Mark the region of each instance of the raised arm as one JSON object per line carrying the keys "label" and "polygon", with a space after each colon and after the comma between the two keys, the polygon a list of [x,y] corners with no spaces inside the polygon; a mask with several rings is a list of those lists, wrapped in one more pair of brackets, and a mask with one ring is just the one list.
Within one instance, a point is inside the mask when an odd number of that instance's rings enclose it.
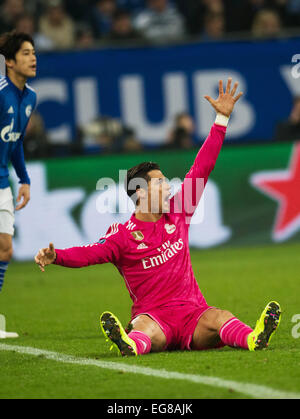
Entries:
{"label": "raised arm", "polygon": [[230,116],[237,101],[239,100],[243,93],[236,94],[238,83],[235,83],[231,90],[232,80],[230,77],[227,83],[226,91],[224,92],[222,79],[219,82],[219,97],[215,100],[208,96],[205,97],[213,107],[217,113],[216,119],[206,140],[199,151],[191,168],[185,178],[181,190],[173,199],[173,206],[172,211],[179,213],[183,213],[191,217],[195,211],[197,207],[210,174],[214,168],[225,138],[226,131]]}
{"label": "raised arm", "polygon": [[205,97],[215,110],[217,114],[216,120],[206,140],[200,150],[193,165],[185,178],[200,178],[204,180],[204,185],[205,185],[212,170],[213,170],[225,138],[226,131],[230,116],[237,101],[239,100],[243,93],[242,92],[235,96],[238,85],[237,81],[234,85],[233,89],[231,90],[232,79],[230,77],[228,81],[225,93],[224,93],[222,80],[219,81],[219,96],[215,101],[209,96],[205,96]]}

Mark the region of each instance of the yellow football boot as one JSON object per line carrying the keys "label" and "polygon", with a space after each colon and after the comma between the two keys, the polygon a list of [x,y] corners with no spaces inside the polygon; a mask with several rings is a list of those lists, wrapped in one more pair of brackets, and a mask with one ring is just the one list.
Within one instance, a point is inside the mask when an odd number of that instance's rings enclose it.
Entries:
{"label": "yellow football boot", "polygon": [[279,325],[281,320],[281,309],[279,303],[272,301],[267,305],[256,324],[256,326],[253,332],[249,334],[248,339],[248,346],[250,351],[262,350],[267,348],[270,341],[275,332]]}
{"label": "yellow football boot", "polygon": [[122,356],[137,356],[137,351],[135,342],[131,339],[129,337],[117,317],[113,314],[109,312],[104,312],[100,317],[100,326],[103,333],[105,337],[107,342],[111,341],[113,344],[111,348],[116,347]]}

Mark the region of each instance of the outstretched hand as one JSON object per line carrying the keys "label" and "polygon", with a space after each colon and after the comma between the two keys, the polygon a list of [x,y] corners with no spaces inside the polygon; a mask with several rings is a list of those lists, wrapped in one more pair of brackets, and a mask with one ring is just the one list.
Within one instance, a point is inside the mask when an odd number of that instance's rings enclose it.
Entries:
{"label": "outstretched hand", "polygon": [[216,111],[216,112],[224,115],[228,117],[230,116],[233,110],[236,103],[241,97],[243,94],[241,91],[237,96],[236,93],[239,83],[237,82],[235,83],[233,88],[231,91],[232,78],[229,78],[227,84],[225,93],[224,94],[223,83],[222,79],[219,82],[219,97],[215,100],[208,96],[204,96],[213,107]]}
{"label": "outstretched hand", "polygon": [[35,257],[35,261],[39,266],[42,272],[45,272],[45,266],[46,266],[53,263],[54,262],[56,258],[56,254],[53,243],[50,243],[48,248],[44,248],[39,250],[38,254]]}

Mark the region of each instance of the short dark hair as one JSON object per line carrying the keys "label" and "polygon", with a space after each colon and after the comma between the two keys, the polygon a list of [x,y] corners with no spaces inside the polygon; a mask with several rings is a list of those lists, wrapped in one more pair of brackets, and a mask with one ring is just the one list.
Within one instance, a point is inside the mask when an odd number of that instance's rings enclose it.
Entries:
{"label": "short dark hair", "polygon": [[136,178],[140,178],[146,180],[147,184],[151,179],[151,178],[148,174],[150,171],[155,170],[160,170],[160,166],[156,163],[152,162],[143,162],[133,167],[127,171],[127,175],[125,183],[125,188],[127,193],[130,198],[134,200],[133,197],[138,189],[139,189],[141,185],[136,185],[136,186],[135,190],[131,189],[130,191],[129,189],[129,184],[132,180]]}
{"label": "short dark hair", "polygon": [[12,32],[8,32],[1,35],[0,40],[0,53],[4,56],[6,60],[10,60],[11,59],[15,60],[17,52],[21,49],[23,42],[27,42],[31,43],[34,48],[34,42],[32,38],[29,34],[13,31]]}

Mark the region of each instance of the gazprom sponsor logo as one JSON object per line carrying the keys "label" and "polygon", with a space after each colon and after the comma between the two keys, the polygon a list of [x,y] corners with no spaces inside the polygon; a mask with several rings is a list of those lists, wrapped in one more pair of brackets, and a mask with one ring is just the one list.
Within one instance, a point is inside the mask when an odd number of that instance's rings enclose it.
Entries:
{"label": "gazprom sponsor logo", "polygon": [[160,250],[160,253],[154,256],[150,257],[143,258],[142,261],[143,267],[145,270],[151,268],[156,267],[162,265],[172,258],[182,250],[184,246],[184,241],[180,238],[179,240],[172,244],[171,245],[169,241],[160,248],[157,250]]}
{"label": "gazprom sponsor logo", "polygon": [[7,142],[5,143],[12,142],[16,142],[20,138],[21,134],[16,132],[13,132],[14,124],[14,120],[13,118],[11,124],[3,128],[1,132],[1,137],[2,141]]}

